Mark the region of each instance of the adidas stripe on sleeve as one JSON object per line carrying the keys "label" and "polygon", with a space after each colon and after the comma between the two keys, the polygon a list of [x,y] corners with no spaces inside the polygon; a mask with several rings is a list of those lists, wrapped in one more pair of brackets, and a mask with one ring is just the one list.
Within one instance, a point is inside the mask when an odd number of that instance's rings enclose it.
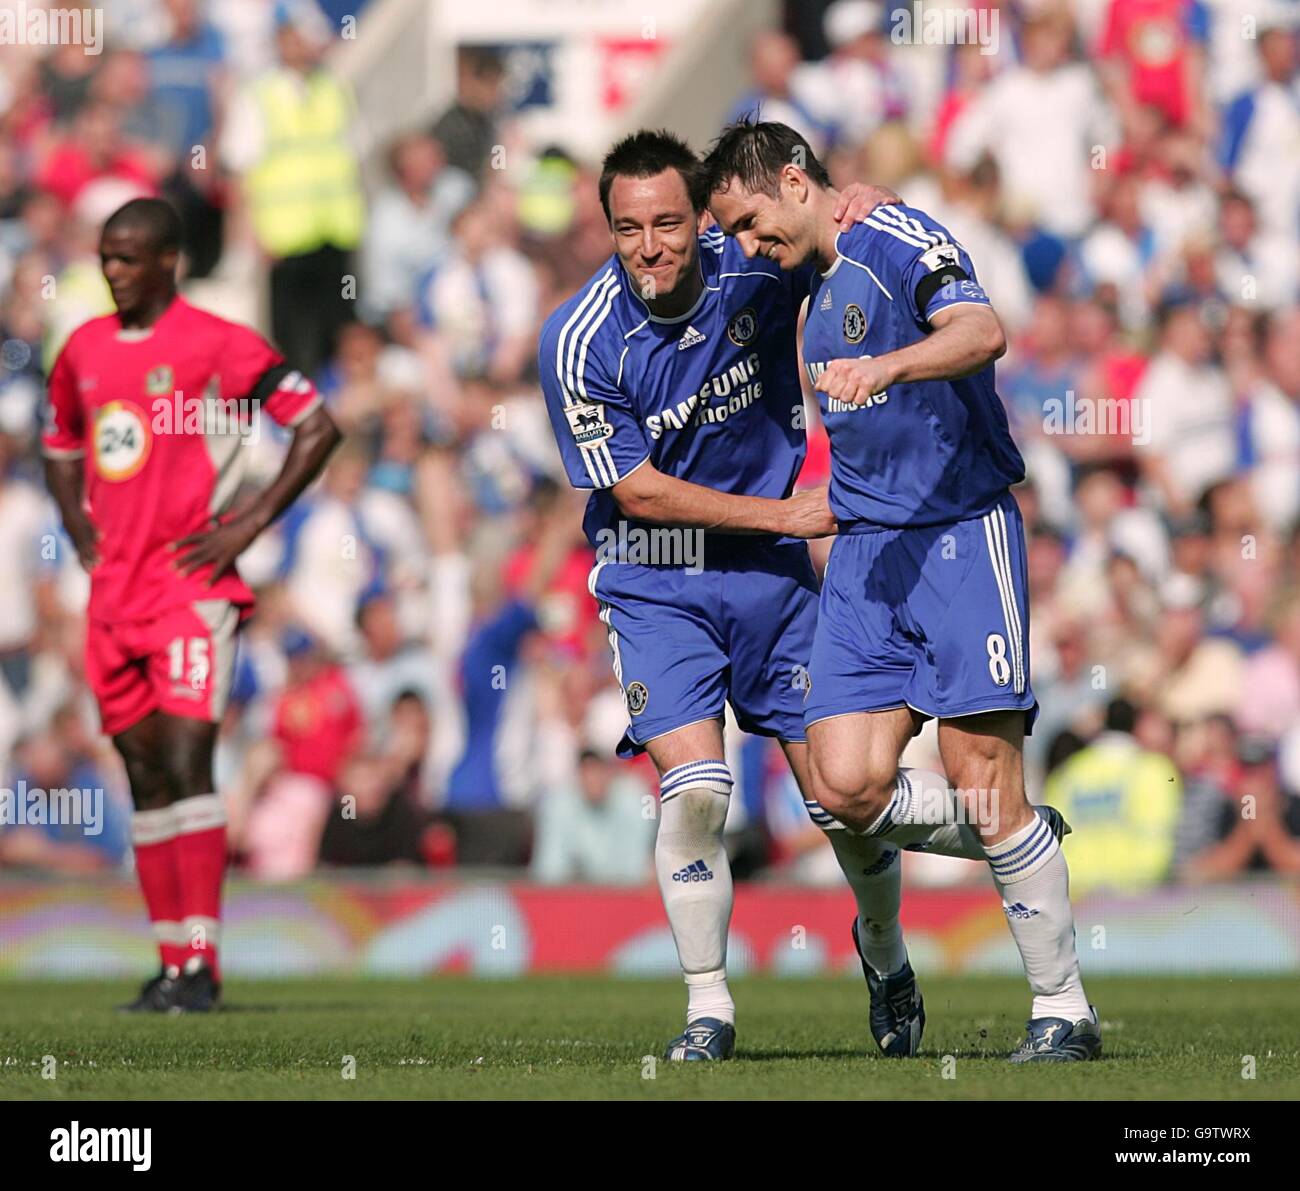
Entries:
{"label": "adidas stripe on sleeve", "polygon": [[884,255],[889,265],[886,285],[903,295],[914,319],[923,327],[928,327],[930,318],[945,307],[966,303],[990,305],[990,300],[977,279],[973,264],[966,252],[941,225],[919,210],[903,206],[878,207],[863,223],[884,235],[876,237],[875,247]]}
{"label": "adidas stripe on sleeve", "polygon": [[602,327],[607,339],[617,328],[609,313],[620,290],[620,275],[612,267],[576,298],[562,305],[545,323],[539,347],[539,372],[549,415],[570,483],[581,489],[611,488],[649,457],[650,451],[635,411],[607,366],[608,354],[602,350]]}

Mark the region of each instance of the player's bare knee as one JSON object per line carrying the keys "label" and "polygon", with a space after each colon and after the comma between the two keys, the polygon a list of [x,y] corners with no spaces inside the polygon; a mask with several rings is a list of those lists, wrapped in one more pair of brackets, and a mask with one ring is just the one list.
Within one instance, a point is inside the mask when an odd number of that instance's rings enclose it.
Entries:
{"label": "player's bare knee", "polygon": [[873,767],[867,770],[855,770],[830,764],[824,765],[818,770],[814,783],[817,800],[827,812],[838,818],[847,815],[858,818],[868,816],[875,818],[883,811],[894,793],[896,778],[896,768]]}
{"label": "player's bare knee", "polygon": [[164,771],[177,799],[192,797],[212,792],[214,785],[211,771],[212,753],[212,726],[197,720],[192,727],[188,724],[178,725],[169,733],[161,751]]}
{"label": "player's bare knee", "polygon": [[150,763],[145,749],[136,742],[124,736],[116,738],[114,743],[123,761],[133,805],[136,810],[155,810],[167,806],[171,800],[169,785],[156,765]]}
{"label": "player's bare knee", "polygon": [[167,806],[172,800],[171,788],[165,773],[155,764],[142,755],[134,752],[122,752],[133,804],[136,810],[156,810]]}

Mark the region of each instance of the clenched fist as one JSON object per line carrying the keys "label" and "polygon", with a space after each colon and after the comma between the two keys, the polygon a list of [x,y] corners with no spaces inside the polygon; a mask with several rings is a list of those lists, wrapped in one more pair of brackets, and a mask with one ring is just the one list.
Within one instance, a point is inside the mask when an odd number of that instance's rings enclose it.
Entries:
{"label": "clenched fist", "polygon": [[830,398],[853,405],[869,404],[872,397],[882,393],[896,379],[892,369],[885,358],[861,357],[852,359],[844,358],[831,361],[816,381],[815,388],[826,393]]}

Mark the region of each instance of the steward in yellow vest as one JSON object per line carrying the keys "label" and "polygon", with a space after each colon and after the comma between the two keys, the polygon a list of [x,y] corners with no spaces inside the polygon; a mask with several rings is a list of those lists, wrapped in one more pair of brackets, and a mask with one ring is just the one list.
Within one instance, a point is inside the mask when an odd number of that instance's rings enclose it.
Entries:
{"label": "steward in yellow vest", "polygon": [[1061,844],[1069,865],[1071,889],[1078,894],[1100,889],[1129,893],[1150,889],[1169,878],[1174,854],[1175,835],[1182,807],[1182,777],[1170,757],[1143,748],[1129,732],[1109,730],[1067,760],[1047,779],[1043,800],[1059,809],[1074,830]]}
{"label": "steward in yellow vest", "polygon": [[250,220],[261,248],[274,257],[300,256],[328,244],[346,251],[357,247],[364,229],[364,203],[359,171],[350,133],[354,117],[352,98],[344,85],[325,69],[315,69],[304,77],[285,70],[270,72],[251,84],[264,133],[263,151],[245,175],[244,184]]}

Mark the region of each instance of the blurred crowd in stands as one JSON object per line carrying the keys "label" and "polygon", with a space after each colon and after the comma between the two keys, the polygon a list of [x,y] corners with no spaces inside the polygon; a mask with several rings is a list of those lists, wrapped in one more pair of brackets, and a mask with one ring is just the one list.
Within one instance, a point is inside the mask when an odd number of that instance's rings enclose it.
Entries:
{"label": "blurred crowd in stands", "polygon": [[[536,383],[535,344],[540,321],[612,251],[592,168],[556,145],[524,145],[513,125],[506,63],[490,49],[461,49],[453,104],[389,145],[371,145],[329,55],[339,31],[337,4],[114,0],[98,57],[69,46],[0,48],[0,785],[106,790],[106,829],[0,827],[0,866],[89,872],[130,864],[123,776],[81,679],[85,578],[57,529],[35,450],[45,371],[73,326],[112,307],[96,259],[99,223],[128,196],[163,193],[179,206],[187,228],[184,291],[197,302],[265,280],[251,307],[219,312],[258,323],[317,382],[348,438],[323,479],[240,563],[259,595],[220,739],[218,786],[230,803],[232,846],[245,873],[288,880],[328,865],[510,866],[546,881],[642,882],[650,875],[655,785],[650,765],[612,758],[626,715],[586,576],[593,560],[579,529],[581,502],[565,485]],[[1018,491],[1029,537],[1032,675],[1042,712],[1026,750],[1031,798],[1055,802],[1076,827],[1066,846],[1076,892],[1300,869],[1300,6],[1263,0],[1093,0],[981,3],[997,44],[898,44],[894,3],[809,0],[749,45],[751,85],[732,111],[795,124],[823,155],[835,182],[882,182],[937,218],[966,246],[1011,336],[998,383],[1030,474]],[[736,874],[835,883],[839,872],[772,742],[731,734],[737,788],[729,824]],[[906,879],[935,885],[986,880],[980,866],[914,855]],[[249,446],[251,484],[273,476],[285,442],[266,420]],[[803,485],[827,480],[827,444],[814,416]],[[931,724],[904,761],[938,766]],[[285,178],[309,170],[317,199],[288,195]],[[378,154],[381,178],[362,184],[361,154]],[[286,130],[308,128],[313,158]]]}

